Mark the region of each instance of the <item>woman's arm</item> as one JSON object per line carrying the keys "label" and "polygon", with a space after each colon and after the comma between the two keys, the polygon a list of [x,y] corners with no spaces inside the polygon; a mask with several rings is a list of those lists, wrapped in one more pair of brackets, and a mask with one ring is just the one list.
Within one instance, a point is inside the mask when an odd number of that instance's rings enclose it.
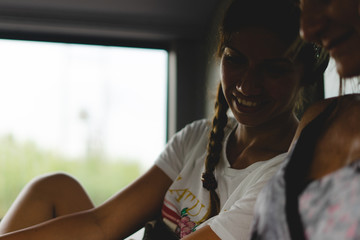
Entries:
{"label": "woman's arm", "polygon": [[211,227],[207,225],[201,228],[187,236],[181,239],[184,240],[221,240],[211,228]]}
{"label": "woman's arm", "polygon": [[100,240],[105,239],[117,239],[126,237],[140,228],[148,221],[155,218],[160,211],[162,206],[164,196],[172,181],[163,171],[154,165],[149,171],[128,187],[97,208],[58,218],[42,224],[1,236],[0,240],[34,240],[45,239],[49,240],[72,239]]}

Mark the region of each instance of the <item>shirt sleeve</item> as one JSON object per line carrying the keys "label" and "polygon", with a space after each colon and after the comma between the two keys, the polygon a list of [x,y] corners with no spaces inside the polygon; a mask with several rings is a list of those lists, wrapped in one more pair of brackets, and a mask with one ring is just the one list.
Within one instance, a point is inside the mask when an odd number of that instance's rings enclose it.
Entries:
{"label": "shirt sleeve", "polygon": [[193,151],[200,147],[198,143],[202,143],[201,139],[206,138],[208,134],[209,124],[208,120],[199,120],[187,125],[180,131],[174,135],[166,145],[164,151],[160,154],[155,163],[157,166],[173,180],[175,180],[183,168],[186,163],[187,157]]}

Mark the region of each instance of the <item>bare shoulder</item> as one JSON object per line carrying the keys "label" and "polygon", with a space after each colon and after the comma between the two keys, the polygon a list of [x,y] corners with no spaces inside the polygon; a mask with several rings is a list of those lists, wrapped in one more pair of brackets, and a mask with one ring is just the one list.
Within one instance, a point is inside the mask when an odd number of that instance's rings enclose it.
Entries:
{"label": "bare shoulder", "polygon": [[323,112],[326,107],[337,98],[328,98],[330,99],[325,99],[317,102],[311,105],[305,112],[300,120],[299,124],[292,143],[291,145],[292,147],[294,143],[299,137],[301,132],[307,124],[311,122],[314,119],[322,112]]}
{"label": "bare shoulder", "polygon": [[339,106],[341,111],[339,112],[342,113],[350,114],[349,117],[360,117],[360,94],[353,94],[351,95],[346,95],[342,97],[340,97],[340,101]]}
{"label": "bare shoulder", "polygon": [[[324,126],[324,130],[318,140],[313,158],[313,163],[311,168],[310,175],[314,179],[319,178],[355,161],[360,159],[360,95],[346,95],[337,98],[337,104],[335,109]],[[319,103],[310,108],[308,114],[304,120],[309,122],[322,112],[331,101],[336,99],[330,99]]]}
{"label": "bare shoulder", "polygon": [[[336,110],[334,114],[336,115],[336,121],[342,123],[347,126],[347,128],[351,127],[353,130],[358,129],[360,130],[360,94],[352,94],[350,95],[346,95],[338,97],[330,98],[319,101],[310,106],[306,111],[301,119],[293,141],[297,140],[303,128],[325,110],[328,105],[334,101],[338,101],[338,105]],[[360,132],[358,134],[360,138]]]}
{"label": "bare shoulder", "polygon": [[357,139],[360,138],[360,94],[354,94],[342,96],[338,98],[338,105],[333,117],[334,126],[344,131],[348,131],[350,135]]}
{"label": "bare shoulder", "polygon": [[325,99],[314,104],[308,108],[300,122],[299,129],[300,127],[300,131],[310,122],[320,114],[330,103],[334,101],[338,101],[338,105],[336,111],[333,113],[336,114],[336,119],[339,121],[343,121],[350,125],[354,124],[354,128],[360,126],[359,122],[355,120],[360,120],[360,94],[351,94],[333,98]]}

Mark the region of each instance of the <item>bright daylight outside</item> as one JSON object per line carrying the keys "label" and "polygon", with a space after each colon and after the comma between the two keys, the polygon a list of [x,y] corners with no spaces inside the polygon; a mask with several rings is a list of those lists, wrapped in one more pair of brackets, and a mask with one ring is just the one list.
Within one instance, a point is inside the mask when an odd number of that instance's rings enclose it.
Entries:
{"label": "bright daylight outside", "polygon": [[[340,95],[339,94],[339,76],[336,70],[335,61],[332,59],[330,59],[329,64],[325,72],[324,90],[325,94],[325,98],[329,98]],[[342,94],[360,93],[360,82],[358,78],[354,78],[352,79],[348,79],[345,81],[343,81],[342,90]]]}
{"label": "bright daylight outside", "polygon": [[29,180],[40,174],[61,171],[74,175],[84,186],[96,205],[102,202],[136,178],[152,164],[165,145],[166,137],[167,65],[167,54],[165,50],[70,44],[6,40],[0,40],[0,111],[1,115],[0,128],[0,220],[19,192]]}

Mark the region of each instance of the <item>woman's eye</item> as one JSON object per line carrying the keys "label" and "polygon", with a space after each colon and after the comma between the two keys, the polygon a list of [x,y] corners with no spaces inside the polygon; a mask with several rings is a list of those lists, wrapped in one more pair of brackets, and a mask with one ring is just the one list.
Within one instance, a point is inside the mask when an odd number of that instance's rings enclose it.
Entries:
{"label": "woman's eye", "polygon": [[239,65],[243,65],[241,66],[247,65],[247,61],[244,57],[236,55],[226,54],[224,54],[224,60],[229,63]]}

